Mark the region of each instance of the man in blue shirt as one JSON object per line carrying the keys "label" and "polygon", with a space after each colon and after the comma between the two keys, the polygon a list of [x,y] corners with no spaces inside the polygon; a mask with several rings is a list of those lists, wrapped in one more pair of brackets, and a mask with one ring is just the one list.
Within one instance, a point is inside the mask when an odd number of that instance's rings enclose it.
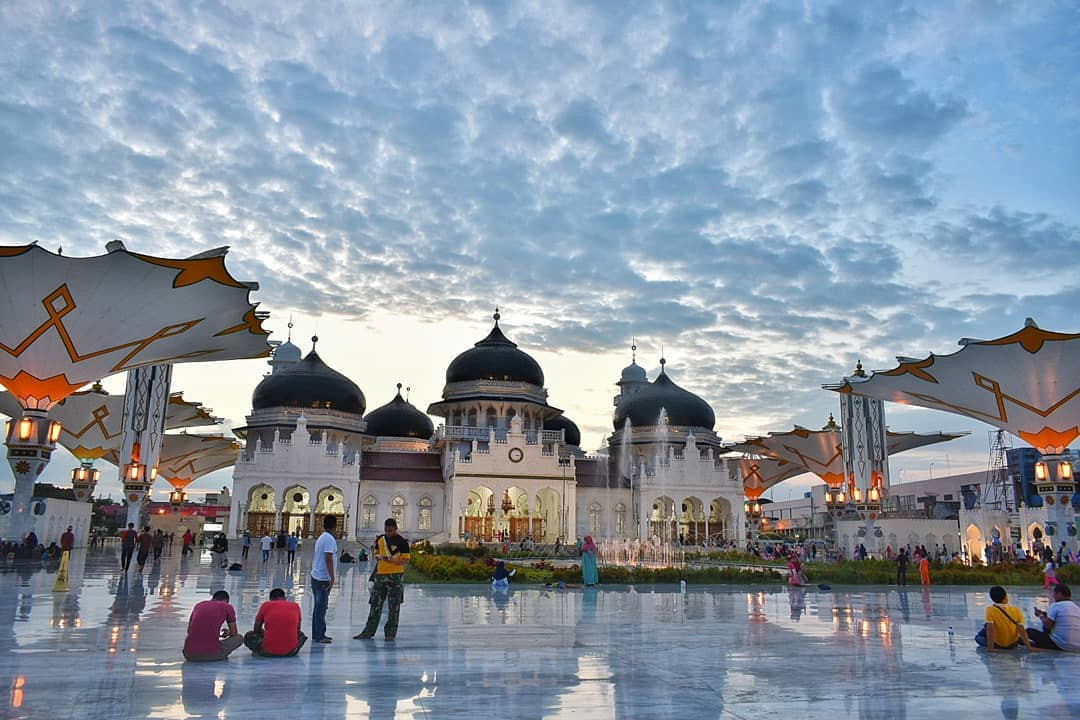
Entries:
{"label": "man in blue shirt", "polygon": [[1080,608],[1071,599],[1071,590],[1066,584],[1054,585],[1053,595],[1054,601],[1048,612],[1035,609],[1035,613],[1041,622],[1044,629],[1029,629],[1028,634],[1033,645],[1042,648],[1072,652],[1080,652]]}
{"label": "man in blue shirt", "polygon": [[294,532],[288,537],[287,546],[288,553],[287,562],[291,564],[295,559],[295,555],[298,545],[298,537],[296,532]]}

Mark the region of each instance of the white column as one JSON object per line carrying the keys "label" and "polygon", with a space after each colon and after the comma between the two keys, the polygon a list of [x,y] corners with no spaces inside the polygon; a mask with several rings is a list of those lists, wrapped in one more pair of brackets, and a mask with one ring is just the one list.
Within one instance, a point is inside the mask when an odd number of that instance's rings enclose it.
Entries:
{"label": "white column", "polygon": [[138,527],[144,501],[150,491],[163,442],[165,417],[169,396],[172,366],[167,364],[139,367],[128,371],[124,401],[123,436],[119,457],[120,479],[124,487],[124,499],[128,506],[127,523],[134,523]]}

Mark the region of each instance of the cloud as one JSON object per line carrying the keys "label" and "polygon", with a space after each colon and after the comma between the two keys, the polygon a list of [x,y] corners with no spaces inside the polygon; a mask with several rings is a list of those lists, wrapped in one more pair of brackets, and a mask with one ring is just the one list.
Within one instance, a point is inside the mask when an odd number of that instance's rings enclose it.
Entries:
{"label": "cloud", "polygon": [[[863,357],[885,363],[892,354],[940,348],[962,335],[992,335],[1035,308],[1045,325],[1070,329],[1079,226],[1074,207],[1035,207],[1045,135],[1064,148],[1076,137],[1031,121],[1077,105],[1066,81],[1077,72],[1076,57],[1054,50],[1051,67],[1032,63],[1047,38],[1059,37],[1063,11],[981,11],[965,3],[924,9],[885,5],[506,3],[359,5],[264,3],[255,10],[164,1],[139,10],[101,3],[57,7],[13,2],[0,9],[0,242],[63,245],[68,254],[96,253],[114,236],[145,252],[184,254],[229,243],[239,276],[259,278],[264,307],[371,321],[391,312],[413,312],[428,321],[485,317],[496,302],[516,321],[515,340],[534,349],[622,352],[632,334],[686,359],[679,380],[711,399],[727,431],[767,432],[763,423],[821,415],[835,400],[816,389]],[[957,193],[954,173],[985,171],[944,159],[958,148],[977,147],[983,132],[1023,147],[1024,193],[1007,177],[985,192]],[[1043,70],[1056,81],[1024,85],[1023,108],[982,88],[1001,64],[1016,78]],[[606,426],[607,406],[575,416],[584,428]],[[1048,266],[1060,270],[1058,286],[1050,295],[1035,282]]]}

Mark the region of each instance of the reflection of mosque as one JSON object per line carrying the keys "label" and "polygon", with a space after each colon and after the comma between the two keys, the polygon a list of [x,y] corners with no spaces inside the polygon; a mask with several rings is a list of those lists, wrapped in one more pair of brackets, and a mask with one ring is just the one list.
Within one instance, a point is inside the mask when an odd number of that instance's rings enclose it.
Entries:
{"label": "reflection of mosque", "polygon": [[256,387],[245,426],[235,431],[247,442],[234,472],[232,531],[314,533],[328,514],[336,515],[346,538],[371,536],[392,516],[408,537],[457,541],[469,536],[490,540],[497,536],[551,542],[590,534],[600,537],[682,536],[690,540],[743,538],[742,484],[737,465],[724,460],[712,410],[704,400],[678,386],[663,368],[652,383],[636,361],[623,370],[615,403],[614,431],[597,457],[581,452],[579,428],[549,403],[541,366],[502,333],[497,312],[491,333],[449,363],[441,399],[428,407],[428,413],[445,419],[439,428],[399,390],[390,402],[365,415],[366,400],[358,385],[326,365],[313,348],[305,358],[291,340],[278,346],[270,363],[272,370]]}

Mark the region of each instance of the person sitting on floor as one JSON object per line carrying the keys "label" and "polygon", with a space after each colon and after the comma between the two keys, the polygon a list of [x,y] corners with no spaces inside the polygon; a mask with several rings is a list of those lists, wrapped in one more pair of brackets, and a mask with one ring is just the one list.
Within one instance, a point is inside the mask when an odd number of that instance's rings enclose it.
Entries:
{"label": "person sitting on floor", "polygon": [[1030,652],[1038,649],[1033,647],[1024,624],[1024,615],[1022,609],[1008,604],[1008,595],[1002,586],[992,586],[988,592],[993,603],[985,610],[985,626],[975,637],[976,644],[987,648],[988,652],[995,652],[998,648],[1010,649],[1016,646],[1022,641]]}
{"label": "person sitting on floor", "polygon": [[297,603],[287,600],[284,589],[276,588],[270,591],[269,600],[261,605],[254,622],[254,629],[244,635],[244,643],[254,655],[266,657],[282,657],[295,656],[306,642],[307,637],[301,630],[301,609]]}
{"label": "person sitting on floor", "polygon": [[[183,652],[185,659],[195,662],[204,662],[225,660],[229,654],[243,644],[243,638],[239,636],[234,608],[229,604],[229,594],[222,589],[213,594],[212,599],[197,603],[193,609],[189,621]],[[222,628],[223,623],[227,628]]]}
{"label": "person sitting on floor", "polygon": [[1029,628],[1027,632],[1033,644],[1040,648],[1070,652],[1080,652],[1080,607],[1071,600],[1071,589],[1062,583],[1053,588],[1053,601],[1048,612],[1035,609],[1035,615],[1041,621],[1042,629]]}

